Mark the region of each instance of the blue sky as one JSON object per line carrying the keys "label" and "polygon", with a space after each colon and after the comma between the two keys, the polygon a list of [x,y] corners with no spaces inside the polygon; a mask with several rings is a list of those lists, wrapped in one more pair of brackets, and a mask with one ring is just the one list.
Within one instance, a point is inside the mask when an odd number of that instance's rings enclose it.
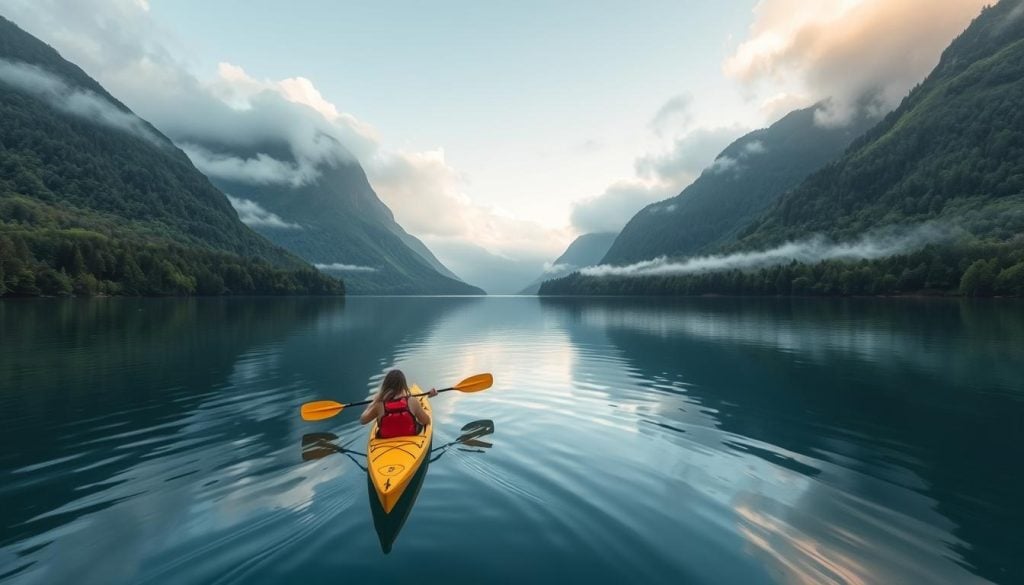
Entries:
{"label": "blue sky", "polygon": [[554,227],[568,223],[570,202],[598,195],[615,179],[632,175],[634,158],[657,145],[646,124],[668,98],[684,92],[695,95],[694,111],[706,124],[756,123],[739,90],[722,73],[722,62],[751,24],[753,0],[718,3],[657,1],[639,2],[360,2],[340,3],[317,0],[296,5],[267,1],[202,2],[197,0],[150,0],[152,16],[188,46],[197,72],[211,72],[223,61],[239,64],[253,77],[275,79],[302,76],[312,80],[325,98],[377,128],[387,143],[414,150],[444,148],[448,163],[465,173],[472,199]]}

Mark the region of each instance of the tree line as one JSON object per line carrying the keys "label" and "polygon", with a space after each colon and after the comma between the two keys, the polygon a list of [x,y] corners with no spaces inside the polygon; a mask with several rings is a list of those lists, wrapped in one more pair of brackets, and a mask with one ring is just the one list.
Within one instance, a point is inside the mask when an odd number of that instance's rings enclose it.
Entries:
{"label": "tree line", "polygon": [[949,295],[976,297],[1007,296],[1024,298],[1024,235],[1019,235],[1007,242],[962,242],[952,245],[931,245],[914,252],[880,259],[855,261],[829,260],[811,264],[795,262],[752,270],[734,270],[663,276],[585,276],[579,273],[543,283],[539,295],[664,295],[691,296],[712,294],[766,296]]}
{"label": "tree line", "polygon": [[333,295],[344,294],[342,282],[311,269],[278,269],[264,261],[203,248],[187,247],[159,241],[139,242],[115,239],[81,229],[57,230],[0,230],[0,296],[84,296],[107,295],[150,296],[216,295],[284,295],[288,294]]}

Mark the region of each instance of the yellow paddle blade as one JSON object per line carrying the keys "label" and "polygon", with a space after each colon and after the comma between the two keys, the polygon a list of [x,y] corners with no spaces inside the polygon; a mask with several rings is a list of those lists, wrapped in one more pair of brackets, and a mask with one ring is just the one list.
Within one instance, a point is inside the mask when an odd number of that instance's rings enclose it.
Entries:
{"label": "yellow paddle blade", "polygon": [[469,377],[456,384],[453,388],[462,392],[467,392],[467,393],[480,391],[491,387],[493,383],[493,376],[489,373],[484,373]]}
{"label": "yellow paddle blade", "polygon": [[302,405],[300,410],[302,419],[308,421],[316,421],[330,418],[340,413],[346,406],[342,404],[334,401],[323,400],[306,403]]}

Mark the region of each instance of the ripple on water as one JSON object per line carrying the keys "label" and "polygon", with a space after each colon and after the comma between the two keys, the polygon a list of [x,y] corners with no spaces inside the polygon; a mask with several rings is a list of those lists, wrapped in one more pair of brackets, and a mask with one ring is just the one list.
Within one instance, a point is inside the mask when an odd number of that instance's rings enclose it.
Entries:
{"label": "ripple on water", "polygon": [[[992,356],[1024,356],[1024,342],[1009,328],[994,329],[954,319],[933,330],[877,305],[791,305],[609,300],[575,301],[351,298],[340,304],[322,300],[149,305],[144,334],[86,321],[96,347],[67,346],[56,333],[22,349],[3,348],[0,360],[33,390],[32,396],[0,394],[0,439],[27,447],[1,460],[0,583],[229,583],[406,581],[421,574],[445,582],[484,582],[925,583],[1011,582],[1020,573],[1019,503],[1005,495],[1024,483],[1014,472],[1003,473],[1003,488],[975,459],[998,453],[997,462],[1020,461],[1024,437],[1012,429],[970,434],[957,424],[1020,419],[1020,395],[1005,396],[1011,372]],[[302,461],[302,435],[332,432],[335,445],[362,452],[367,430],[354,422],[358,408],[316,425],[298,421],[297,405],[316,398],[361,399],[374,391],[388,369],[398,366],[423,387],[443,387],[482,370],[495,373],[495,387],[470,396],[452,392],[434,399],[435,448],[456,439],[460,427],[476,419],[492,420],[496,429],[473,448],[453,446],[438,452],[391,554],[383,555],[374,529],[365,472],[356,453]],[[58,395],[72,402],[59,417],[39,416]],[[107,380],[95,395],[75,378]],[[107,308],[130,325],[139,315],[119,313],[116,301]],[[49,370],[29,358],[40,351],[48,356]],[[36,329],[51,318],[40,313],[30,323]]]}

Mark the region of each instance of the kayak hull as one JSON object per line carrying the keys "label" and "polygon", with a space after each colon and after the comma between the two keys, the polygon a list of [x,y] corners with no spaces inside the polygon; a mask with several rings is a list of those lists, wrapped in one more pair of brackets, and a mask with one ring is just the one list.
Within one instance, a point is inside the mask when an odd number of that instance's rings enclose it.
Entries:
{"label": "kayak hull", "polygon": [[[368,472],[370,480],[385,513],[390,513],[400,499],[428,455],[431,447],[433,424],[427,425],[416,435],[382,439],[377,438],[378,425],[375,421],[371,427],[367,448]],[[430,403],[426,396],[411,398],[419,401],[425,412],[431,413]],[[411,394],[417,394],[422,391],[414,384],[410,389]]]}

